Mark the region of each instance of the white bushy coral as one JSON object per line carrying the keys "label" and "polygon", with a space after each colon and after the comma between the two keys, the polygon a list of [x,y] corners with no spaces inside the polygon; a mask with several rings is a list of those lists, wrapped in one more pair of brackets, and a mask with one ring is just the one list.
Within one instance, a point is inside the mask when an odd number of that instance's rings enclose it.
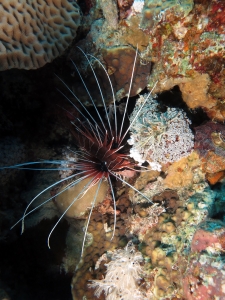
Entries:
{"label": "white bushy coral", "polygon": [[[156,99],[151,97],[147,94],[140,96],[134,110],[130,117],[130,121],[133,122],[130,132],[131,132],[131,136],[128,142],[132,147],[130,151],[130,156],[140,163],[147,161],[152,164],[153,162],[153,169],[158,169],[159,164],[163,164],[176,161],[190,153],[194,145],[194,136],[189,126],[191,122],[187,117],[186,113],[181,109],[168,107],[166,111],[162,112],[159,108],[160,106]],[[147,100],[136,119],[135,118],[141,106],[146,99]]]}
{"label": "white bushy coral", "polygon": [[142,254],[136,251],[135,248],[130,241],[125,248],[116,250],[112,252],[111,261],[107,264],[105,264],[107,268],[106,277],[102,280],[93,280],[89,287],[95,288],[95,296],[100,297],[101,293],[104,292],[107,300],[142,300],[146,299],[142,292],[139,289],[138,284],[140,280],[140,275],[142,272],[142,268],[140,264],[143,260]]}

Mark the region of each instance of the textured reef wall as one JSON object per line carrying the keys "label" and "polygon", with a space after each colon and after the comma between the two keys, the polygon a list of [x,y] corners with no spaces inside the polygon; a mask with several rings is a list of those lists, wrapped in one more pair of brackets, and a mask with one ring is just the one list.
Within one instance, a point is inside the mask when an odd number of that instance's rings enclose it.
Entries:
{"label": "textured reef wall", "polygon": [[[223,0],[206,0],[126,1],[120,0],[46,1],[46,6],[41,5],[42,1],[9,1],[1,2],[0,23],[0,70],[13,68],[38,70],[25,71],[16,69],[0,72],[0,88],[3,94],[0,109],[1,124],[0,155],[1,165],[20,163],[24,161],[43,159],[64,159],[72,162],[76,159],[66,147],[76,147],[67,121],[80,113],[65,100],[62,95],[55,91],[55,85],[70,100],[72,96],[63,90],[63,83],[58,78],[52,79],[55,72],[86,106],[91,106],[87,99],[87,92],[77,74],[70,65],[72,59],[83,78],[97,106],[102,107],[103,103],[90,65],[78,47],[97,58],[106,69],[115,92],[118,110],[124,110],[124,98],[129,94],[132,98],[128,106],[129,120],[132,124],[128,143],[130,156],[140,165],[148,166],[148,170],[128,179],[129,184],[152,201],[151,203],[129,186],[114,182],[117,221],[113,240],[111,240],[114,223],[114,208],[111,194],[104,190],[101,203],[94,209],[90,221],[83,255],[80,259],[84,228],[87,217],[86,205],[77,214],[70,211],[52,237],[51,252],[46,249],[46,237],[60,215],[60,209],[72,201],[61,197],[49,203],[25,223],[28,229],[21,239],[19,230],[8,230],[22,215],[27,203],[48,186],[70,174],[63,171],[50,176],[42,171],[37,172],[18,170],[5,170],[1,173],[0,232],[0,246],[2,250],[0,282],[0,298],[7,299],[69,299],[77,300],[84,299],[171,299],[198,300],[225,299],[225,210],[224,206],[225,174],[225,50],[225,4]],[[101,65],[93,57],[88,56],[99,80],[109,115],[113,112],[111,87]],[[52,188],[50,192],[42,196],[39,203],[56,194],[57,189]],[[136,49],[138,50],[131,89],[130,85]],[[56,57],[56,61],[39,68]],[[47,17],[49,26],[42,25]],[[88,192],[84,201],[90,202]],[[141,107],[141,111],[136,119],[135,114]],[[149,98],[147,93],[153,89],[152,94]],[[16,260],[14,249],[18,249]]]}
{"label": "textured reef wall", "polygon": [[[182,93],[183,101],[192,109],[203,108],[211,119],[223,121],[223,104],[224,92],[223,88],[224,78],[223,68],[224,64],[224,20],[222,16],[224,9],[224,1],[182,1],[182,4],[178,1],[134,1],[127,16],[122,17],[116,13],[110,19],[117,23],[116,29],[104,17],[108,11],[99,3],[83,18],[90,30],[85,38],[77,44],[84,46],[86,50],[100,58],[107,66],[109,73],[117,82],[122,80],[125,84],[122,60],[128,67],[130,63],[130,54],[121,47],[128,46],[132,49],[138,45],[140,53],[142,67],[148,63],[152,62],[152,71],[148,79],[148,85],[149,89],[158,81],[155,92],[162,92],[178,85]],[[140,69],[137,76],[143,77],[145,72]],[[135,89],[133,85],[133,92],[138,92],[138,84]],[[98,18],[102,11],[104,18]],[[126,76],[131,75],[127,69]],[[121,88],[114,85],[117,91]],[[143,9],[139,9],[142,3]],[[215,10],[220,13],[214,14]]]}
{"label": "textured reef wall", "polygon": [[[218,209],[218,203],[222,201],[222,190],[218,189],[211,190],[211,186],[219,182],[222,188],[225,167],[223,150],[224,142],[223,126],[224,116],[223,110],[224,92],[224,47],[225,21],[223,16],[225,8],[223,1],[133,1],[133,3],[118,1],[117,12],[111,8],[111,1],[97,2],[83,19],[89,30],[86,37],[77,44],[96,57],[107,67],[118,101],[128,94],[131,72],[132,50],[138,47],[139,53],[131,95],[138,95],[145,85],[150,91],[154,87],[153,94],[166,95],[159,99],[148,99],[132,126],[129,143],[133,145],[129,153],[140,164],[147,160],[153,170],[146,175],[141,174],[133,185],[156,203],[152,207],[131,189],[126,191],[133,204],[133,212],[126,218],[126,238],[135,239],[144,258],[142,277],[143,282],[138,283],[136,299],[200,299],[210,299],[215,296],[222,300],[225,295],[223,290],[224,258],[224,222],[223,212]],[[116,282],[109,282],[108,267],[116,258],[100,259],[100,269],[94,272],[91,278],[105,277],[99,285],[96,283],[96,297],[110,299],[120,299],[120,295],[113,287]],[[145,100],[148,94],[140,96],[132,116],[130,122]],[[171,98],[175,99],[177,89],[180,94],[180,100],[174,100],[176,104],[171,104]],[[79,70],[89,77],[88,67]],[[207,278],[210,271],[214,272],[214,279]],[[69,55],[75,60],[74,48]],[[121,3],[127,4],[126,14]],[[105,95],[109,95],[109,88],[106,87]],[[79,298],[74,291],[74,300]],[[121,297],[126,295],[121,290]],[[165,91],[171,91],[171,95]]]}

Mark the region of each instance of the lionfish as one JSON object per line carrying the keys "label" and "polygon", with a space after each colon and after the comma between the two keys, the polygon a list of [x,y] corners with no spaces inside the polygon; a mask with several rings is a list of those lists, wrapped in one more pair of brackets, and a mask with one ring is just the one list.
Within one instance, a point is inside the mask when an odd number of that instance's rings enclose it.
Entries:
{"label": "lionfish", "polygon": [[[124,149],[129,131],[149,97],[150,97],[157,83],[157,81],[153,87],[148,96],[142,104],[136,115],[132,120],[127,128],[125,128],[125,119],[127,112],[128,104],[131,91],[138,51],[136,50],[128,92],[125,103],[121,124],[119,129],[116,103],[116,99],[112,83],[108,73],[101,61],[92,55],[85,53],[82,49],[78,47],[83,54],[89,65],[96,81],[101,98],[106,118],[106,122],[102,117],[86,84],[75,63],[71,60],[74,67],[80,78],[93,106],[97,116],[97,121],[69,86],[60,78],[56,75],[62,83],[79,104],[79,106],[61,91],[59,91],[70,103],[83,118],[85,122],[77,118],[72,122],[73,127],[73,131],[79,150],[75,152],[77,157],[77,161],[57,160],[47,160],[27,162],[14,165],[1,167],[0,169],[18,169],[41,170],[34,165],[44,164],[49,165],[55,165],[55,169],[46,167],[46,170],[71,170],[73,174],[50,185],[35,196],[28,204],[22,216],[10,229],[14,228],[18,223],[22,222],[22,234],[24,230],[24,224],[25,218],[45,204],[69,189],[77,185],[84,180],[88,179],[88,181],[59,218],[49,234],[47,240],[48,247],[50,248],[50,238],[52,233],[58,224],[76,201],[81,198],[83,194],[93,186],[97,184],[97,189],[93,198],[88,216],[82,245],[81,256],[83,255],[84,248],[91,216],[93,210],[95,206],[98,193],[103,182],[107,179],[114,205],[114,226],[111,241],[115,235],[116,221],[116,198],[113,186],[112,178],[119,180],[151,203],[151,200],[124,179],[132,176],[136,172],[147,169],[143,166],[141,167],[131,159]],[[109,118],[108,112],[101,87],[95,71],[92,65],[91,59],[97,61],[100,65],[107,77],[109,82],[112,95],[113,107],[113,118]],[[70,183],[42,203],[31,209],[30,208],[37,198],[45,192],[69,180]]]}

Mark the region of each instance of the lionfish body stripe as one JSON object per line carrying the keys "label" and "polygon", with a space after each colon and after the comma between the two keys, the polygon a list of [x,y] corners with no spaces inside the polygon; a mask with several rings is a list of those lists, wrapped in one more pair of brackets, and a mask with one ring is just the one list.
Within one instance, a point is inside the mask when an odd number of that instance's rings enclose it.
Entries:
{"label": "lionfish body stripe", "polygon": [[115,137],[109,137],[107,133],[105,135],[101,140],[97,139],[96,135],[91,134],[91,131],[83,126],[83,130],[79,133],[75,132],[73,133],[79,145],[79,148],[83,151],[84,155],[84,159],[80,161],[79,165],[79,169],[85,170],[87,166],[86,174],[90,173],[88,168],[95,168],[99,173],[99,179],[102,177],[109,177],[109,170],[113,172],[117,173],[121,172],[127,168],[134,168],[135,164],[130,161],[127,155],[119,152],[122,147],[116,147],[114,144]]}

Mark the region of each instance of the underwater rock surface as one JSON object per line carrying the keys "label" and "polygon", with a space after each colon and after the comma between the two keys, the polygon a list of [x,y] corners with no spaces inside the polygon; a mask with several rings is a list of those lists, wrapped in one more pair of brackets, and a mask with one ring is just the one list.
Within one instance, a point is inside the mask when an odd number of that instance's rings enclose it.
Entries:
{"label": "underwater rock surface", "polygon": [[[77,2],[83,12],[82,20],[70,49],[50,64],[36,71],[12,70],[1,72],[0,77],[1,102],[0,107],[0,151],[1,165],[10,165],[27,161],[52,160],[69,160],[68,167],[75,161],[76,142],[70,130],[74,117],[80,118],[81,114],[69,101],[75,98],[66,88],[65,83],[87,108],[95,119],[96,114],[87,96],[88,89],[104,120],[106,119],[102,106],[106,104],[109,117],[113,120],[114,116],[113,98],[108,78],[101,65],[105,67],[115,93],[116,105],[120,125],[125,104],[124,97],[130,94],[126,123],[127,128],[136,115],[131,113],[139,110],[142,98],[144,105],[129,131],[133,146],[144,151],[133,157],[139,165],[143,164],[149,170],[138,172],[126,180],[135,190],[117,180],[113,181],[116,203],[114,208],[111,192],[103,190],[103,201],[93,208],[82,258],[80,256],[85,228],[94,192],[86,192],[85,205],[80,215],[64,216],[53,233],[50,241],[51,249],[47,248],[47,237],[61,215],[54,198],[61,186],[53,187],[37,200],[37,206],[51,196],[52,200],[25,220],[25,233],[21,236],[20,226],[8,230],[22,217],[27,204],[43,190],[69,175],[71,170],[50,171],[16,170],[1,170],[0,233],[1,256],[0,261],[0,299],[33,300],[49,300],[111,299],[132,298],[126,289],[128,285],[124,282],[116,283],[114,268],[121,268],[120,263],[126,268],[124,275],[132,274],[133,298],[154,300],[181,299],[187,300],[202,299],[211,300],[213,296],[221,300],[225,298],[224,280],[225,272],[225,132],[223,123],[225,119],[225,49],[225,6],[223,0],[171,1],[138,1],[86,0]],[[91,67],[95,70],[104,98],[103,103]],[[83,85],[70,59],[74,61],[78,70],[84,79],[87,89]],[[133,85],[129,87],[137,47],[138,51],[133,77]],[[153,88],[151,101],[144,103],[145,95]],[[114,225],[114,212],[116,216],[115,236],[111,241]],[[70,203],[74,195],[61,200]],[[128,263],[128,259],[132,260],[136,269]],[[87,54],[88,61],[77,46]],[[128,148],[132,155],[132,149],[127,142]],[[83,111],[79,103],[77,107]]]}

